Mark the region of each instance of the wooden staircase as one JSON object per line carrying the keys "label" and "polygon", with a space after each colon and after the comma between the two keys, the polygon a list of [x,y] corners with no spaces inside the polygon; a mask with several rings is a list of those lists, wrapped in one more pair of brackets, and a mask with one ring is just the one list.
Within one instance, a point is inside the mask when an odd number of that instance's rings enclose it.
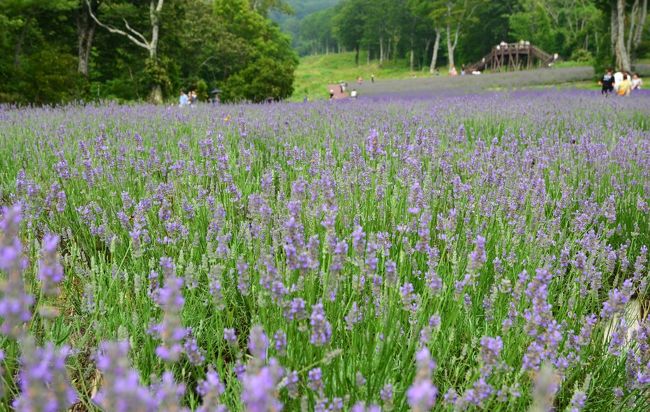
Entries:
{"label": "wooden staircase", "polygon": [[494,47],[490,52],[477,62],[466,67],[466,72],[471,73],[477,71],[491,70],[492,71],[507,71],[531,69],[537,67],[548,67],[560,59],[557,54],[552,55],[529,43],[524,41],[517,43],[502,43]]}

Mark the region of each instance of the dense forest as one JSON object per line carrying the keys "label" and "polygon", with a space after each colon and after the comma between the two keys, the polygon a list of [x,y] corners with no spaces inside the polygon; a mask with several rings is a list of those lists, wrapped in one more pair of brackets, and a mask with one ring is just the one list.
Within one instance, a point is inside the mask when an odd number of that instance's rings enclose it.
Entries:
{"label": "dense forest", "polygon": [[297,55],[355,52],[357,65],[362,50],[366,59],[384,62],[406,61],[411,70],[431,70],[443,64],[451,66],[476,61],[498,43],[525,40],[564,58],[600,66],[613,65],[629,70],[637,58],[649,52],[646,0],[228,0],[0,0],[0,87],[0,102],[43,104],[68,101],[105,99],[162,101],[175,98],[182,89],[194,89],[204,101],[215,88],[223,101],[260,101],[286,98],[292,94]]}
{"label": "dense forest", "polygon": [[366,51],[367,59],[376,59],[380,62],[406,58],[412,69],[434,69],[438,64],[458,65],[475,61],[490,51],[492,47],[502,42],[529,41],[550,53],[558,53],[562,58],[602,65],[615,64],[628,70],[635,58],[648,52],[647,0],[502,0],[498,1],[478,0],[340,0],[336,6],[310,14],[301,19],[299,28],[291,30],[296,33],[292,42],[300,54],[321,54],[342,51]]}
{"label": "dense forest", "polygon": [[[283,31],[291,35],[292,39],[292,45],[297,52],[301,55],[313,54],[315,51],[319,51],[318,45],[321,36],[316,32],[312,32],[308,26],[309,22],[313,22],[315,14],[324,15],[331,15],[334,6],[336,6],[341,0],[285,0],[290,9],[290,13],[286,13],[279,10],[271,13],[271,18],[278,23]],[[323,30],[323,27],[314,27],[315,30]],[[324,23],[331,23],[329,20],[325,20]],[[324,31],[330,31],[326,27]],[[308,16],[310,18],[305,21]]]}
{"label": "dense forest", "polygon": [[221,89],[221,98],[226,101],[278,99],[286,98],[292,93],[293,74],[298,61],[290,45],[290,39],[266,16],[274,9],[284,9],[284,3],[269,0],[1,0],[0,5],[0,52],[4,57],[0,62],[0,101],[37,104],[78,100],[114,98],[125,100],[149,100],[157,102],[178,96],[180,89],[195,89],[202,100],[215,88]]}

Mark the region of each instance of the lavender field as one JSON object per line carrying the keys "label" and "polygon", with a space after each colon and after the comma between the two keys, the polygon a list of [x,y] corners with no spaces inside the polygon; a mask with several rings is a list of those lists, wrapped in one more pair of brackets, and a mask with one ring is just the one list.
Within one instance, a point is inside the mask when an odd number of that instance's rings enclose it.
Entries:
{"label": "lavender field", "polygon": [[3,410],[34,411],[93,410],[116,411],[427,411],[431,410],[540,411],[650,411],[650,335],[647,248],[650,242],[650,93],[640,92],[628,98],[602,98],[598,93],[575,91],[524,91],[520,92],[361,99],[354,102],[193,107],[104,106],[28,109],[0,108],[0,298]]}

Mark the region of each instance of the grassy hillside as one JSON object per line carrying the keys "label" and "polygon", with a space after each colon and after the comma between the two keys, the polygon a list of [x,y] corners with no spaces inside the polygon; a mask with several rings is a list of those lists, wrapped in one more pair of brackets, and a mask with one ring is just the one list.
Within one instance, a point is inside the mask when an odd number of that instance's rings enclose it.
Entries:
{"label": "grassy hillside", "polygon": [[[429,70],[410,72],[407,60],[400,60],[393,62],[385,63],[380,67],[376,60],[367,65],[367,55],[361,52],[359,66],[355,65],[353,52],[347,53],[301,57],[300,64],[296,72],[293,100],[301,100],[306,96],[310,99],[316,99],[325,98],[328,93],[327,85],[338,82],[342,80],[351,83],[360,76],[366,81],[370,81],[371,74],[374,74],[377,80],[386,79],[400,79],[416,77],[429,77]],[[446,74],[446,68],[441,68],[441,74]]]}
{"label": "grassy hillside", "polygon": [[[367,55],[362,52],[360,56],[361,65],[355,66],[353,52],[345,53],[302,57],[295,74],[294,93],[291,100],[300,101],[306,96],[311,100],[324,99],[328,96],[327,84],[335,84],[341,81],[348,81],[352,87],[359,76],[369,83],[371,74],[375,75],[377,81],[418,78],[431,78],[427,66],[422,70],[410,71],[408,62],[404,59],[379,65],[376,60],[367,65]],[[549,80],[544,85],[523,83],[520,87],[529,87],[542,88],[551,86],[565,88],[598,89],[597,83],[591,79],[575,79],[568,81],[555,78],[554,72],[549,72]],[[565,61],[555,65],[559,69],[565,69],[585,66],[585,63]],[[637,70],[644,75],[646,66],[639,62]],[[447,76],[447,68],[444,66],[440,68],[440,76]]]}

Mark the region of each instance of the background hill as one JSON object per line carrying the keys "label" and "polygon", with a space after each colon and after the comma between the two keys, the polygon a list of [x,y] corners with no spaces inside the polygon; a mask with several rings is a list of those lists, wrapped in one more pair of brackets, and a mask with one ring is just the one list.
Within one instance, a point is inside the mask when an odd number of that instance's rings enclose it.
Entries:
{"label": "background hill", "polygon": [[[294,12],[293,16],[275,12],[271,13],[271,19],[277,22],[283,31],[291,36],[292,40],[292,46],[299,54],[304,55],[312,53],[313,48],[312,45],[314,36],[311,31],[315,30],[322,31],[330,31],[330,27],[324,28],[313,24],[315,19],[323,21],[328,25],[332,22],[330,18],[333,13],[333,9],[341,0],[287,0],[286,3],[290,5]],[[322,16],[327,16],[327,18],[322,18]],[[333,40],[332,48],[335,42]]]}

